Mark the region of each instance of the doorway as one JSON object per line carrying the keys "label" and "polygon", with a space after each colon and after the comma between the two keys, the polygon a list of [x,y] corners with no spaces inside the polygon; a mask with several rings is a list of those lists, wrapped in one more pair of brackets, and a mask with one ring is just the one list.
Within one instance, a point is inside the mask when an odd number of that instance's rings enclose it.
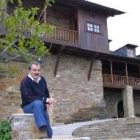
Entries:
{"label": "doorway", "polygon": [[118,118],[123,118],[124,116],[124,110],[123,105],[123,101],[121,101],[123,100],[119,101],[117,106],[118,114]]}

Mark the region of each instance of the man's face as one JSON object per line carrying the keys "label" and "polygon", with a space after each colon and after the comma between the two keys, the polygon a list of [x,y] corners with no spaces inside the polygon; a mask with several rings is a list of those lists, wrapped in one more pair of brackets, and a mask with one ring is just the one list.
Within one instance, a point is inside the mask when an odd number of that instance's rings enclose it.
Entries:
{"label": "man's face", "polygon": [[39,78],[40,74],[40,65],[38,65],[32,64],[31,66],[31,70],[29,70],[29,74],[36,80]]}

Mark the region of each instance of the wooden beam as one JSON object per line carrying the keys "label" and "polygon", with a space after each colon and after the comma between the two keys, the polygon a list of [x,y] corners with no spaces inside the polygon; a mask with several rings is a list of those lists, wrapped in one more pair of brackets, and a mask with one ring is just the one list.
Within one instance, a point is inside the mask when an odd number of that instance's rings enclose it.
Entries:
{"label": "wooden beam", "polygon": [[56,62],[54,72],[54,78],[56,76],[59,63],[60,57],[63,49],[64,51],[65,47],[65,46],[62,45],[60,48],[59,52],[58,53]]}
{"label": "wooden beam", "polygon": [[47,10],[45,10],[43,14],[43,23],[46,24],[47,22]]}
{"label": "wooden beam", "polygon": [[90,79],[91,73],[94,61],[97,55],[97,52],[96,54],[92,54],[91,58],[90,65],[88,73],[88,82]]}

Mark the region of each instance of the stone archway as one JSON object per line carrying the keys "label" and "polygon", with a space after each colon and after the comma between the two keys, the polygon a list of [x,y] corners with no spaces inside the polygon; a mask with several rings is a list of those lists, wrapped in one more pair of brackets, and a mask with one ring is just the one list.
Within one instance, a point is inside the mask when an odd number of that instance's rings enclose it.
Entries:
{"label": "stone archway", "polygon": [[122,100],[118,102],[117,106],[118,118],[123,118],[124,116],[124,112],[123,101]]}

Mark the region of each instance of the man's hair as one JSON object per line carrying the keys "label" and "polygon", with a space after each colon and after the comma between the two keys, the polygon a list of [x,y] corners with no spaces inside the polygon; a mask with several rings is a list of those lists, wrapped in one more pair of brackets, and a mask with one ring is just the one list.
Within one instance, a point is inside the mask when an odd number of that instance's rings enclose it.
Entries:
{"label": "man's hair", "polygon": [[31,66],[34,64],[35,65],[40,66],[40,63],[36,61],[31,61],[28,66],[28,70],[31,70]]}

